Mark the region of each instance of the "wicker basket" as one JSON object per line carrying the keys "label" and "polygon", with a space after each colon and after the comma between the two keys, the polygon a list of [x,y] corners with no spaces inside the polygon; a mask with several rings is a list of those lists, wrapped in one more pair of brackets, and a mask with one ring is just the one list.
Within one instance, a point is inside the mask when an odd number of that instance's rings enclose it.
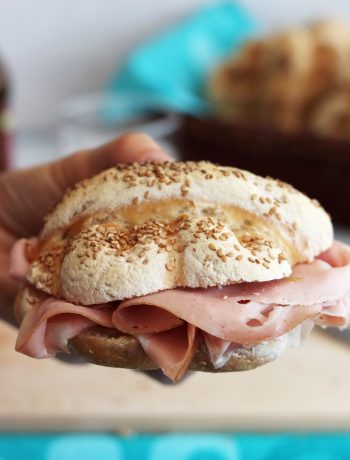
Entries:
{"label": "wicker basket", "polygon": [[318,137],[308,134],[298,134],[288,135],[268,130],[238,125],[213,119],[202,119],[191,117],[184,117],[183,124],[177,143],[182,155],[182,159],[191,160],[205,159],[225,165],[230,165],[249,170],[260,175],[276,177],[290,183],[311,197],[317,198],[331,215],[334,220],[346,224],[350,224],[350,142]]}

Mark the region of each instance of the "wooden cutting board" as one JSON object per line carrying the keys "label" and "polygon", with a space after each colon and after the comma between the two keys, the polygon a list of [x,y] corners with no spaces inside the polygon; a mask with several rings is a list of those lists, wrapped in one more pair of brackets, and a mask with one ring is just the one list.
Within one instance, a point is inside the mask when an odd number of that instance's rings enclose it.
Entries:
{"label": "wooden cutting board", "polygon": [[138,372],[106,368],[90,365],[71,365],[53,359],[38,361],[16,353],[13,349],[16,335],[15,330],[0,322],[0,427],[1,431],[16,430],[38,430],[42,431],[59,430],[106,430],[118,432],[180,430],[291,430],[295,429],[322,430],[350,429],[350,346],[336,340],[320,331],[314,332],[307,346],[299,350],[289,349],[278,361],[253,371],[220,375],[196,373],[179,385],[165,386]]}

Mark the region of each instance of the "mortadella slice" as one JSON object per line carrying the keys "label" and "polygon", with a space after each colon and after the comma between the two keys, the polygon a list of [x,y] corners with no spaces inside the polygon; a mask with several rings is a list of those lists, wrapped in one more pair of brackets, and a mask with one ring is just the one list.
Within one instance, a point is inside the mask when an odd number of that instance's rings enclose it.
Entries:
{"label": "mortadella slice", "polygon": [[137,335],[138,339],[141,345],[147,354],[162,370],[165,375],[175,382],[179,381],[187,369],[191,360],[196,347],[197,337],[197,332],[195,327],[190,324],[178,326],[170,330],[158,333],[147,335]]}
{"label": "mortadella slice", "polygon": [[35,254],[37,249],[38,243],[38,238],[24,239],[24,238],[19,240],[14,244],[10,254],[10,259],[9,276],[16,280],[21,282],[25,282],[29,267],[31,263],[35,258]]}
{"label": "mortadella slice", "polygon": [[97,325],[108,327],[113,327],[111,319],[111,310],[108,305],[102,306],[87,307],[79,306],[51,297],[47,297],[46,299],[33,306],[26,315],[22,322],[16,344],[16,350],[33,357],[40,358],[45,358],[54,356],[57,351],[67,351],[68,340],[77,335],[86,328]]}

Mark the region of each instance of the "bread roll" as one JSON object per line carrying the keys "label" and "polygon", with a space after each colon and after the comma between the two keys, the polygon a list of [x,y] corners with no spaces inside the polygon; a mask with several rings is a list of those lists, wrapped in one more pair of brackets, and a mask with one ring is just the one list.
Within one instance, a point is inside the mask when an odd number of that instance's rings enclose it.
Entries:
{"label": "bread roll", "polygon": [[333,238],[332,226],[329,217],[316,201],[312,200],[285,183],[268,178],[263,178],[235,168],[218,166],[207,162],[187,163],[168,162],[160,164],[141,164],[119,165],[79,184],[67,194],[48,217],[40,239],[39,251],[30,268],[28,279],[39,290],[80,305],[91,305],[130,298],[177,287],[203,288],[231,283],[275,280],[289,275],[294,264],[312,259],[331,245]]}

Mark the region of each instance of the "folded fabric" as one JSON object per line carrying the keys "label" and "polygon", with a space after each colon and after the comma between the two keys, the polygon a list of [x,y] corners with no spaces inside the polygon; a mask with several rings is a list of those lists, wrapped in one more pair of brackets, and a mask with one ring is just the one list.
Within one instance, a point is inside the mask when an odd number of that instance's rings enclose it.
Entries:
{"label": "folded fabric", "polygon": [[[257,28],[255,23],[247,12],[238,4],[230,0],[224,0],[205,6],[170,29],[135,49],[130,55],[122,67],[118,69],[108,85],[108,93],[127,93],[139,94],[142,104],[132,106],[136,116],[138,111],[145,111],[148,104],[151,109],[156,105],[187,113],[202,113],[210,109],[204,97],[204,89],[208,75],[217,63],[229,54],[245,40],[255,34]],[[112,104],[106,104],[103,115],[107,121],[112,121],[120,115],[117,107]]]}

